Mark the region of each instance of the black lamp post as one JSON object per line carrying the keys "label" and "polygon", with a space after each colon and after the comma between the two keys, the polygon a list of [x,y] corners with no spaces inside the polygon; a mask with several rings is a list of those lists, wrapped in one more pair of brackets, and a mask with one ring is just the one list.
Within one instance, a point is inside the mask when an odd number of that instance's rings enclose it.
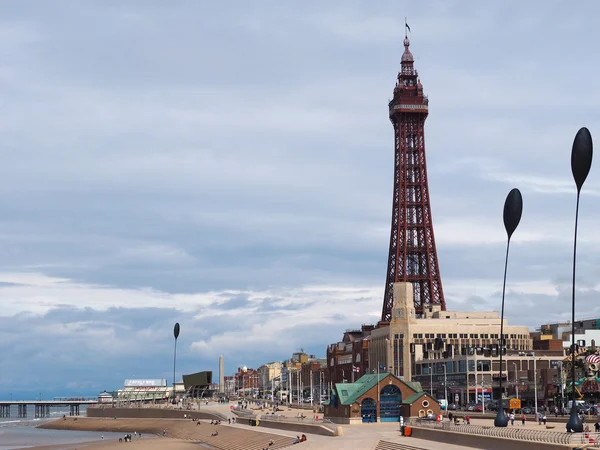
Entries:
{"label": "black lamp post", "polygon": [[[494,422],[494,426],[499,427],[507,427],[508,423],[508,419],[505,414],[503,404],[502,375],[502,359],[504,347],[504,336],[503,332],[504,318],[504,308],[505,290],[510,241],[512,235],[516,229],[521,219],[523,203],[520,191],[515,187],[508,194],[504,204],[503,217],[504,224],[508,239],[507,240],[502,296],[501,313],[501,323],[499,345],[500,367],[500,398],[498,410]],[[482,402],[485,400],[482,395]]]}
{"label": "black lamp post", "polygon": [[180,333],[180,327],[179,323],[176,323],[174,327],[174,334],[175,342],[174,353],[173,374],[173,399],[175,399],[175,374],[176,360],[176,356],[177,340]]}
{"label": "black lamp post", "polygon": [[571,366],[572,370],[571,383],[572,388],[570,417],[566,426],[567,432],[583,432],[583,424],[578,414],[578,409],[576,404],[575,383],[575,289],[576,257],[577,230],[580,193],[582,186],[588,175],[591,167],[593,152],[593,145],[591,135],[588,129],[584,127],[577,132],[572,146],[571,163],[572,172],[577,188],[576,209],[574,239],[572,282],[572,334],[571,357]]}

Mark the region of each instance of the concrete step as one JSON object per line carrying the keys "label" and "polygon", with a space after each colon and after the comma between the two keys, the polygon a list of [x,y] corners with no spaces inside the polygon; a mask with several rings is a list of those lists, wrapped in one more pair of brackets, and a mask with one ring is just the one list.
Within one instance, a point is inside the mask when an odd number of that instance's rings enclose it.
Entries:
{"label": "concrete step", "polygon": [[387,441],[379,440],[374,450],[428,450],[421,447],[417,447],[406,444],[400,443],[395,443]]}

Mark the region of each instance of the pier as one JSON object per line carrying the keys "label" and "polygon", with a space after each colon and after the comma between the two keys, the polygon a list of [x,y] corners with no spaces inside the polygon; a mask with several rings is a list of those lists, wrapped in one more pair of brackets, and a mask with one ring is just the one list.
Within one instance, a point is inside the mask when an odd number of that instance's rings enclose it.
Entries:
{"label": "pier", "polygon": [[49,417],[51,407],[60,407],[69,406],[70,409],[69,416],[79,416],[80,412],[80,406],[85,405],[94,405],[98,403],[97,397],[80,397],[76,398],[66,397],[56,397],[52,400],[34,400],[0,401],[0,418],[4,418],[11,417],[11,406],[17,406],[17,417],[22,418],[28,417],[28,406],[33,406],[35,417],[38,418]]}

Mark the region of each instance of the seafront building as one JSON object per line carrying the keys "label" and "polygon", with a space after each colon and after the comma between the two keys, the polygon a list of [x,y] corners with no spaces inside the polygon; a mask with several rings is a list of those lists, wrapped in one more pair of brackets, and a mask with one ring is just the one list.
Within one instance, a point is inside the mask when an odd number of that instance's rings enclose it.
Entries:
{"label": "seafront building", "polygon": [[314,355],[308,355],[302,350],[293,354],[289,360],[283,362],[281,373],[281,390],[286,392],[286,400],[289,402],[302,402],[303,399],[313,399],[313,403],[319,403],[322,396],[326,396],[329,390],[330,384],[330,380],[327,368],[327,361],[323,358],[318,358]]}
{"label": "seafront building", "polygon": [[419,383],[405,382],[390,373],[365,374],[353,383],[340,383],[333,385],[330,399],[325,403],[324,410],[325,417],[335,423],[374,422],[398,422],[400,417],[434,417],[440,414],[441,410],[438,401],[427,392],[422,389]]}
{"label": "seafront building", "polygon": [[[562,347],[566,349],[570,348],[572,341],[572,324],[569,322],[546,324],[541,325],[539,329],[533,334],[536,339],[542,342],[553,340],[558,340],[562,341]],[[593,318],[575,321],[575,340],[580,347],[593,346],[600,342],[600,318]]]}
{"label": "seafront building", "polygon": [[[371,373],[379,368],[388,369],[402,379],[411,380],[416,373],[416,365],[418,361],[429,358],[431,353],[450,358],[456,355],[467,355],[469,348],[484,348],[497,355],[499,338],[500,318],[498,312],[468,312],[442,311],[439,305],[430,305],[420,317],[416,317],[412,283],[394,283],[394,302],[392,310],[392,320],[388,323],[379,323],[378,327],[371,331],[369,338],[368,368]],[[504,329],[505,349],[524,352],[533,349],[533,342],[526,326],[510,326],[505,318]]]}
{"label": "seafront building", "polygon": [[273,392],[280,388],[281,382],[281,372],[283,364],[280,362],[271,362],[262,365],[258,368],[259,378],[259,389],[261,393],[268,391]]}

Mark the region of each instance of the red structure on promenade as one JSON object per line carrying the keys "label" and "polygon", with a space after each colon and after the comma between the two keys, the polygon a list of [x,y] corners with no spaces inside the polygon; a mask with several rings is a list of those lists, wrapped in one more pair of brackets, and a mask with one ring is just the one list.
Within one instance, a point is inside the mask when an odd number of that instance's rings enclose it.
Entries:
{"label": "red structure on promenade", "polygon": [[446,309],[439,269],[434,237],[427,177],[424,135],[424,124],[428,114],[428,99],[423,93],[423,87],[414,68],[414,59],[409,49],[410,42],[405,35],[404,50],[393,98],[389,104],[389,116],[394,128],[395,142],[393,205],[389,253],[382,316],[382,322],[390,322],[393,303],[393,282],[412,282],[414,289],[414,303],[417,317],[430,305],[441,305],[442,310]]}

